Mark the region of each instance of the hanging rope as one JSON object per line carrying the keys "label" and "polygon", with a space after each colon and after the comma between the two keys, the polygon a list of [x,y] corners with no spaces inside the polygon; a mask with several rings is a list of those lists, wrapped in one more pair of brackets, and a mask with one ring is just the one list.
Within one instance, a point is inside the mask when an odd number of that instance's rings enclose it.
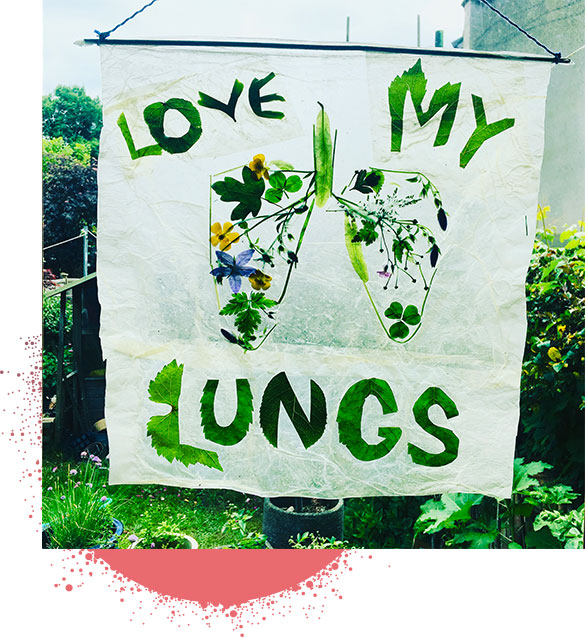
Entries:
{"label": "hanging rope", "polygon": [[554,52],[545,45],[539,41],[516,23],[514,22],[508,17],[491,4],[488,0],[480,0],[480,2],[484,4],[512,26],[531,40],[540,47],[546,51],[555,58],[555,63],[559,63],[562,57],[561,52]]}
{"label": "hanging rope", "polygon": [[105,41],[109,35],[120,27],[124,25],[146,9],[158,1],[156,0],[150,0],[152,1],[145,5],[140,9],[120,23],[108,31],[102,32],[98,30],[93,30],[98,36],[100,42]]}
{"label": "hanging rope", "polygon": [[49,246],[43,247],[43,250],[47,250],[55,247],[75,240],[80,238],[84,236],[82,232],[79,235],[54,244]]}

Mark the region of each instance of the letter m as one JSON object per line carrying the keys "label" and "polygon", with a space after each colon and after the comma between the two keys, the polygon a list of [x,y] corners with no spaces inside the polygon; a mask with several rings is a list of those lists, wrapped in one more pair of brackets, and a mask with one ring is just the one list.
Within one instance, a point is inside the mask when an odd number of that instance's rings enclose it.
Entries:
{"label": "letter m", "polygon": [[421,127],[427,124],[440,110],[444,109],[437,134],[433,146],[441,146],[447,143],[455,120],[460,93],[461,83],[453,84],[448,83],[435,91],[426,112],[421,105],[426,94],[427,81],[422,69],[420,58],[411,68],[395,78],[388,88],[388,99],[391,118],[391,152],[400,152],[402,143],[404,112],[406,96],[409,91],[418,121]]}

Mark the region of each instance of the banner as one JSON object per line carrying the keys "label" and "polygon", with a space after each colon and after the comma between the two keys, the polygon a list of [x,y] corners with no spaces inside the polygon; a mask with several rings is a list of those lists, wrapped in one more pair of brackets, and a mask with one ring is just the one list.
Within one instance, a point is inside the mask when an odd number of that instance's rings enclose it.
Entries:
{"label": "banner", "polygon": [[510,496],[525,329],[524,282],[532,248],[543,141],[544,112],[549,63],[367,51],[281,50],[271,48],[101,45],[104,117],[99,164],[98,273],[102,345],[107,362],[106,420],[110,443],[111,481],[232,489],[267,496],[351,497],[469,492],[502,497]]}

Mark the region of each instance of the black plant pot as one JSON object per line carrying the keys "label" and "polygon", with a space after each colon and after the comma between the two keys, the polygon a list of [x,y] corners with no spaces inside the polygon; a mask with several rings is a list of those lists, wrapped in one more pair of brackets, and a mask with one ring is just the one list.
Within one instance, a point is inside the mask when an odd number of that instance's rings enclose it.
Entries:
{"label": "black plant pot", "polygon": [[290,507],[294,508],[299,499],[292,497],[264,498],[263,525],[263,532],[271,546],[276,549],[290,549],[289,539],[296,539],[297,535],[308,532],[320,537],[329,538],[333,537],[337,540],[343,540],[343,519],[344,507],[342,499],[333,500],[323,499],[318,499],[318,504],[324,507],[324,511],[316,512],[302,512],[290,511]]}

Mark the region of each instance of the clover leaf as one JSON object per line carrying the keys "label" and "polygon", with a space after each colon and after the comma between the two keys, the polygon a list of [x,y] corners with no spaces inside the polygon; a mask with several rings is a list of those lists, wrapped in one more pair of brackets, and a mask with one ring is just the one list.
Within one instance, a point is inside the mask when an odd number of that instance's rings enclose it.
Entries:
{"label": "clover leaf", "polygon": [[421,316],[415,305],[408,305],[405,310],[401,303],[395,301],[391,303],[384,313],[386,317],[395,321],[390,328],[389,333],[391,338],[396,339],[403,339],[407,337],[410,331],[409,326],[413,326],[418,325],[421,321]]}
{"label": "clover leaf", "polygon": [[373,192],[378,193],[380,190],[384,182],[384,176],[382,172],[376,169],[369,171],[363,169],[356,172],[356,180],[354,185],[351,190],[356,190],[361,193],[368,194]]}
{"label": "clover leaf", "polygon": [[242,170],[243,183],[231,177],[227,177],[223,180],[213,183],[212,188],[220,197],[221,201],[230,202],[239,202],[230,215],[233,221],[245,219],[250,214],[255,217],[261,209],[261,198],[264,192],[265,185],[263,179],[258,179],[252,170],[246,165]]}
{"label": "clover leaf", "polygon": [[285,192],[293,193],[301,189],[302,185],[302,180],[298,175],[294,175],[287,178],[283,172],[279,171],[271,174],[269,180],[271,188],[267,190],[265,197],[270,203],[278,203],[282,198]]}

